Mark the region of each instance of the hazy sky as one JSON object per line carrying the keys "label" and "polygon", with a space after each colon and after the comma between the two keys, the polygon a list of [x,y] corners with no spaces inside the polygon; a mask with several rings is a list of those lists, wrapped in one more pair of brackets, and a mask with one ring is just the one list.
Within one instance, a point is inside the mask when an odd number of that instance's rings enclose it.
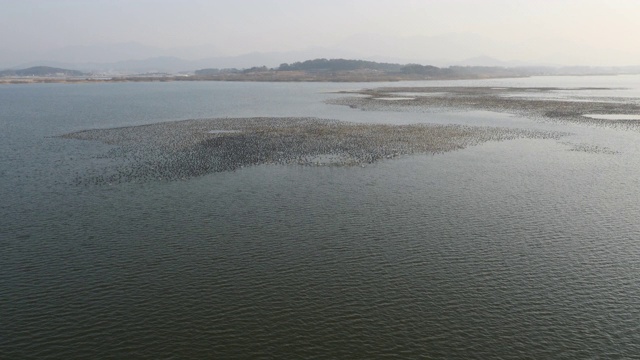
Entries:
{"label": "hazy sky", "polygon": [[[248,52],[294,51],[312,47],[352,46],[357,52],[377,51],[379,55],[403,57],[407,55],[438,58],[440,49],[413,49],[386,47],[389,43],[406,44],[400,39],[414,39],[405,46],[419,47],[421,37],[433,37],[456,34],[465,40],[450,46],[464,47],[466,39],[477,44],[487,44],[486,49],[469,52],[458,49],[447,56],[472,56],[487,55],[506,60],[543,60],[602,65],[606,63],[613,65],[640,65],[640,48],[637,37],[640,26],[640,1],[636,0],[474,0],[188,0],[0,0],[0,51],[15,52],[34,52],[68,46],[131,42],[162,48],[204,45],[212,45],[223,55],[235,55]],[[382,36],[387,39],[378,49],[358,48],[357,35],[361,38]]]}

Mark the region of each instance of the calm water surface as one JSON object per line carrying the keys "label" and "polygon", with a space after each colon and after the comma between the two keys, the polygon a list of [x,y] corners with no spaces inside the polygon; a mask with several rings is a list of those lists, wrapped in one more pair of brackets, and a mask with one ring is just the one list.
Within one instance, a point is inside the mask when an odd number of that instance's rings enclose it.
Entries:
{"label": "calm water surface", "polygon": [[[640,354],[640,135],[639,131],[568,124],[542,123],[510,115],[485,112],[406,113],[361,111],[322,103],[337,95],[331,91],[374,87],[382,84],[281,84],[200,82],[0,86],[0,359],[91,358],[382,358],[631,358]],[[412,156],[361,167],[259,166],[182,181],[130,183],[107,186],[76,186],[73,178],[109,166],[108,145],[51,137],[76,130],[147,124],[178,119],[243,116],[310,116],[360,122],[391,123],[454,123],[558,130],[573,133],[561,140],[517,140],[483,145],[436,156]],[[621,88],[613,91],[593,90],[593,97],[640,97],[639,76],[619,77],[567,77],[420,83],[437,86],[605,86]],[[608,147],[616,154],[575,151],[582,145]],[[564,90],[560,97],[585,96]]]}

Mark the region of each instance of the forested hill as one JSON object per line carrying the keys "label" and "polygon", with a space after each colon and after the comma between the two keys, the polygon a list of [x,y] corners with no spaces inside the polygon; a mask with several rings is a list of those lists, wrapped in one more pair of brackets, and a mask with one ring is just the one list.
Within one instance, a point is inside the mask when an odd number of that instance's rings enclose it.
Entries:
{"label": "forested hill", "polygon": [[38,76],[42,77],[51,76],[81,76],[85,74],[79,71],[59,68],[43,66],[37,66],[24,69],[16,70],[8,70],[0,71],[0,77],[17,76],[21,77],[26,76]]}
{"label": "forested hill", "polygon": [[338,59],[315,59],[289,64],[282,64],[275,70],[282,71],[329,72],[345,72],[363,70],[371,70],[385,73],[390,75],[394,74],[399,75],[412,76],[425,76],[437,78],[477,77],[510,76],[515,76],[530,75],[530,71],[523,69],[496,67],[470,66],[453,66],[445,68],[441,68],[429,65],[411,64],[380,63],[371,61]]}
{"label": "forested hill", "polygon": [[350,71],[368,69],[389,72],[398,72],[402,69],[403,65],[390,63],[380,63],[371,61],[359,60],[335,59],[315,59],[301,62],[297,62],[290,64],[285,63],[280,65],[277,70],[280,71]]}
{"label": "forested hill", "polygon": [[429,65],[385,63],[361,60],[333,59],[326,59],[322,58],[288,64],[284,63],[276,68],[268,68],[264,66],[245,69],[203,69],[195,72],[196,77],[204,77],[214,80],[244,80],[267,81],[381,81],[435,79],[463,79],[530,76],[539,73],[536,69],[474,66],[452,66],[444,68]]}

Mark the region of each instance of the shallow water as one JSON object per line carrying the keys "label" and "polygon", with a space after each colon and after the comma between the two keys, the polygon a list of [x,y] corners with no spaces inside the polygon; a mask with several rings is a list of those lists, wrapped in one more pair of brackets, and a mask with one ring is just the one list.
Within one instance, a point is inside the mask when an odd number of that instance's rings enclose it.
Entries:
{"label": "shallow water", "polygon": [[375,100],[395,101],[411,100],[415,100],[415,98],[413,97],[376,97]]}
{"label": "shallow water", "polygon": [[590,118],[596,119],[609,120],[640,120],[640,115],[628,114],[584,114],[583,116]]}
{"label": "shallow water", "polygon": [[[371,88],[382,84],[132,83],[111,84],[0,86],[0,98],[0,249],[0,358],[122,358],[213,357],[220,358],[279,357],[376,358],[384,356],[450,358],[631,358],[640,353],[640,221],[640,133],[615,127],[539,122],[511,115],[488,112],[373,112],[322,103],[342,89]],[[86,129],[120,127],[191,118],[252,116],[310,116],[356,122],[470,124],[571,132],[560,140],[517,140],[489,143],[446,154],[405,156],[360,167],[257,166],[178,181],[150,181],[98,186],[73,186],[73,178],[115,165],[106,155],[114,147],[97,142],[62,139],[53,136]],[[564,77],[445,83],[450,85],[523,86],[628,86],[639,77]],[[597,92],[603,96],[638,94],[638,88]]]}

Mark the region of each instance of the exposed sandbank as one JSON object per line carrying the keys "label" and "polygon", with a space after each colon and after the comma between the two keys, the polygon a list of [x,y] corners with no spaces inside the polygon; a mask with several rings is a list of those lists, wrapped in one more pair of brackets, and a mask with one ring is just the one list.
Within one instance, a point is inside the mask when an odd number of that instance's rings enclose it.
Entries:
{"label": "exposed sandbank", "polygon": [[[502,88],[490,87],[386,87],[346,92],[342,93],[359,95],[328,100],[326,103],[350,106],[364,110],[383,111],[440,111],[444,109],[465,110],[482,110],[515,114],[538,120],[565,121],[596,125],[626,127],[640,129],[640,99],[628,99],[593,97],[585,96],[577,98],[548,97],[562,90],[582,91],[587,90],[611,90],[607,88],[574,88],[570,89],[546,87],[529,88],[509,87]],[[610,115],[626,115],[625,119]],[[405,98],[410,93],[413,98]],[[395,97],[397,101],[388,101]],[[583,114],[593,115],[588,117]]]}

